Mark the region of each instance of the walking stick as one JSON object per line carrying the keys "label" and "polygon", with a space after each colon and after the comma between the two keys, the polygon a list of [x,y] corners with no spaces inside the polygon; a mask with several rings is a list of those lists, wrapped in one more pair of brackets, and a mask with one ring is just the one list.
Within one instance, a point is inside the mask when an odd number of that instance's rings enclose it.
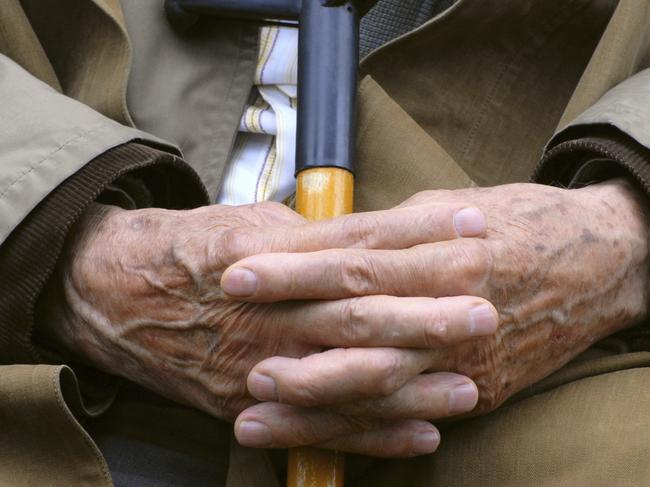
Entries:
{"label": "walking stick", "polygon": [[[298,94],[296,169],[297,185],[296,210],[310,220],[322,220],[353,212],[353,159],[355,126],[359,35],[359,13],[353,1],[337,0],[166,0],[166,11],[175,25],[191,25],[198,15],[206,15],[268,21],[286,20],[299,21]],[[289,450],[287,487],[343,487],[344,457],[342,453],[305,447]]]}

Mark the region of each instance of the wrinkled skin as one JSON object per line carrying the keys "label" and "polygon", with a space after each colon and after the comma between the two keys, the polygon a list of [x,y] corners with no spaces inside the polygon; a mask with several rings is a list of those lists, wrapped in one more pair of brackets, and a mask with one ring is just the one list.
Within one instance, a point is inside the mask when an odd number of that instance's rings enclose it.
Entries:
{"label": "wrinkled skin", "polygon": [[[573,191],[529,185],[459,192],[453,195],[484,209],[490,224],[487,238],[468,243],[466,260],[476,259],[477,276],[470,276],[467,282],[457,279],[459,287],[469,294],[485,297],[498,308],[501,321],[498,333],[493,337],[437,354],[433,369],[458,371],[475,379],[482,394],[477,412],[492,410],[513,394],[556,370],[596,341],[642,320],[646,315],[648,232],[641,207],[610,184]],[[434,193],[417,196],[404,204],[417,204],[440,196]]]}
{"label": "wrinkled skin", "polygon": [[298,215],[278,205],[204,208],[185,212],[105,209],[85,215],[44,301],[45,331],[56,341],[90,363],[222,418],[238,417],[234,428],[241,443],[251,446],[282,447],[310,444],[379,456],[410,456],[434,451],[440,437],[428,421],[464,413],[490,411],[514,393],[562,366],[598,339],[636,323],[646,315],[648,234],[643,208],[632,189],[619,181],[573,190],[527,185],[420,193],[395,210],[344,217],[327,223],[306,224]]}
{"label": "wrinkled skin", "polygon": [[[228,258],[223,251],[228,228],[265,224],[271,214],[277,223],[296,223],[296,216],[280,209],[263,207],[209,219],[201,218],[201,210],[196,210],[193,218],[186,218],[182,213],[163,210],[122,211],[116,208],[104,207],[78,226],[84,230],[70,246],[71,264],[62,274],[65,307],[60,314],[66,316],[56,324],[68,328],[67,334],[57,332],[57,336],[87,361],[105,370],[133,379],[151,389],[181,402],[188,402],[221,417],[231,418],[251,401],[240,378],[255,362],[273,354],[301,356],[315,349],[288,339],[263,325],[265,320],[273,320],[271,308],[231,301],[224,297],[218,284]],[[259,335],[259,340],[248,340],[248,335]],[[218,347],[221,353],[209,353]],[[188,389],[193,391],[188,399]]]}
{"label": "wrinkled skin", "polygon": [[[529,185],[459,192],[453,195],[484,209],[490,224],[487,238],[468,243],[466,260],[476,259],[478,275],[470,277],[465,284],[458,278],[458,285],[472,295],[485,297],[498,308],[501,321],[497,334],[493,337],[438,353],[432,368],[436,370],[454,370],[472,377],[479,386],[481,397],[477,413],[492,410],[513,394],[553,372],[598,340],[641,321],[646,316],[648,233],[642,208],[627,194],[610,184],[573,191]],[[422,194],[405,204],[416,204],[441,196]]]}
{"label": "wrinkled skin", "polygon": [[[387,396],[409,388],[408,382],[423,372],[452,371],[472,378],[480,390],[480,400],[473,414],[489,412],[513,394],[553,372],[600,339],[639,322],[646,316],[648,239],[645,208],[625,182],[613,181],[576,190],[569,190],[530,184],[419,193],[400,206],[435,213],[440,204],[458,204],[479,208],[486,216],[487,232],[484,238],[464,239],[412,246],[404,245],[405,250],[330,250],[318,253],[258,255],[247,258],[225,271],[221,286],[229,292],[239,270],[251,271],[256,277],[255,285],[245,292],[239,287],[231,288],[240,298],[252,302],[313,298],[330,299],[372,295],[440,297],[458,295],[481,296],[495,305],[501,320],[495,335],[460,344],[425,350],[406,349],[374,359],[377,368],[391,362],[394,381],[384,392]],[[257,364],[250,376],[268,376],[276,383],[274,394],[249,379],[249,388],[255,397],[266,402],[241,413],[236,426],[254,421],[268,427],[276,445],[292,444],[294,433],[286,433],[304,422],[305,406],[335,405],[308,411],[312,441],[327,441],[332,410],[342,410],[336,405],[349,402],[363,384],[363,375],[358,374],[358,382],[343,390],[336,379],[359,367],[338,350],[330,350],[301,359],[274,357]],[[261,444],[238,429],[239,440],[254,447]],[[359,309],[356,314],[363,316],[369,309]],[[333,357],[337,357],[336,366],[329,366]]]}
{"label": "wrinkled skin", "polygon": [[[198,408],[220,418],[231,419],[256,402],[247,391],[246,380],[255,364],[272,356],[304,357],[330,347],[347,350],[345,355],[363,367],[374,362],[370,354],[399,353],[395,347],[439,347],[494,333],[497,323],[496,311],[486,300],[469,296],[444,299],[385,298],[371,307],[363,334],[346,326],[356,315],[356,309],[371,302],[376,297],[333,301],[260,304],[241,302],[225,296],[219,284],[224,269],[238,260],[254,254],[278,251],[306,252],[329,248],[393,248],[467,236],[476,238],[485,229],[481,214],[479,224],[455,228],[464,206],[446,205],[434,214],[406,209],[362,215],[316,224],[307,224],[302,217],[280,204],[265,204],[240,207],[212,206],[189,211],[151,209],[128,211],[96,204],[77,225],[39,312],[41,325],[49,340],[87,363],[134,381],[169,398]],[[336,425],[329,431],[340,439],[329,446],[355,452],[386,456],[410,456],[434,451],[440,438],[434,426],[423,419],[441,418],[470,411],[479,399],[476,387],[468,378],[452,373],[433,373],[415,377],[410,389],[423,400],[417,415],[409,402],[386,393],[386,373],[366,375],[366,403],[342,406],[342,412],[334,415]],[[483,326],[477,326],[470,313],[477,308],[483,315]],[[310,443],[312,438],[297,431],[295,442]],[[396,407],[379,407],[389,397]],[[439,317],[450,326],[441,329]]]}

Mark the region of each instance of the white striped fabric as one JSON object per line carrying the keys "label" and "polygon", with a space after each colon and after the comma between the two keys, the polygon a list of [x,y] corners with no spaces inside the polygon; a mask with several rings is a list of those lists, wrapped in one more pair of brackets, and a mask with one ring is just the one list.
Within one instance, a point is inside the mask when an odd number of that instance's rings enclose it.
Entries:
{"label": "white striped fabric", "polygon": [[217,202],[221,204],[238,205],[266,201],[285,201],[295,193],[295,150],[296,132],[298,28],[270,26],[260,28],[260,48],[254,86],[248,105],[244,110],[235,144]]}

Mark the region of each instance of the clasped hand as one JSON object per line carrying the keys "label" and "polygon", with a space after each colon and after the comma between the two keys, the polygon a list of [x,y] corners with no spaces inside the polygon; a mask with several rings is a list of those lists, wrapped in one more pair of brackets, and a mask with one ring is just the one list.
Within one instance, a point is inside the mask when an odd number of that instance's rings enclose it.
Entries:
{"label": "clasped hand", "polygon": [[467,413],[477,414],[495,408],[514,393],[554,371],[598,339],[640,320],[645,315],[647,234],[641,206],[625,183],[612,182],[576,191],[531,185],[420,193],[393,210],[347,216],[327,222],[309,223],[282,205],[266,204],[241,207],[212,206],[190,211],[145,210],[127,211],[99,206],[80,223],[77,237],[69,243],[67,263],[58,270],[63,297],[50,300],[50,329],[62,345],[95,366],[137,382],[165,396],[199,408],[218,417],[233,420],[239,442],[253,447],[286,447],[310,444],[370,455],[396,457],[431,453],[439,443],[439,433],[429,421]]}

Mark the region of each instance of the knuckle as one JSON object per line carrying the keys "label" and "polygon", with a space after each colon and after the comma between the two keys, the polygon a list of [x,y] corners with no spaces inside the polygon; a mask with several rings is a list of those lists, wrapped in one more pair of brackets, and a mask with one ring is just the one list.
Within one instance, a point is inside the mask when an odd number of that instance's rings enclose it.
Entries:
{"label": "knuckle", "polygon": [[326,391],[318,380],[308,380],[306,381],[296,381],[291,384],[285,384],[284,391],[280,391],[280,402],[305,407],[312,407],[320,405],[327,399]]}
{"label": "knuckle", "polygon": [[490,271],[492,264],[491,254],[484,240],[476,239],[469,245],[473,247],[472,254],[474,258],[472,262],[473,264],[473,270],[481,277],[485,277]]}
{"label": "knuckle", "polygon": [[372,262],[367,258],[361,254],[353,255],[348,254],[340,257],[338,264],[341,287],[347,295],[356,296],[361,296],[371,294],[376,277]]}
{"label": "knuckle", "polygon": [[401,385],[400,376],[401,378],[401,362],[397,356],[393,354],[390,354],[382,360],[377,369],[377,393],[382,396],[388,396],[397,390]]}
{"label": "knuckle", "polygon": [[344,219],[341,227],[342,233],[350,238],[350,247],[365,248],[374,248],[377,244],[376,229],[380,227],[377,218],[370,214],[366,214],[361,216],[352,216]]}
{"label": "knuckle", "polygon": [[255,253],[253,247],[251,236],[247,229],[236,228],[234,229],[230,229],[224,232],[221,237],[219,246],[221,255],[221,260],[225,265],[229,265],[238,261]]}
{"label": "knuckle", "polygon": [[476,282],[485,278],[488,274],[491,268],[492,257],[483,241],[479,239],[474,240],[465,240],[459,245],[454,246],[454,252],[451,259],[453,267],[460,271],[472,282]]}
{"label": "knuckle", "polygon": [[448,345],[450,342],[450,328],[451,324],[449,314],[442,306],[438,305],[435,312],[432,316],[431,321],[425,324],[424,333],[424,345],[429,348],[441,345]]}
{"label": "knuckle", "polygon": [[341,424],[343,430],[344,430],[348,433],[353,433],[371,430],[377,426],[377,421],[372,419],[368,417],[352,416],[348,415],[340,415],[338,419]]}
{"label": "knuckle", "polygon": [[346,301],[342,315],[343,321],[340,331],[343,339],[349,346],[356,346],[366,344],[370,338],[371,333],[367,323],[368,311],[364,298],[354,298]]}

